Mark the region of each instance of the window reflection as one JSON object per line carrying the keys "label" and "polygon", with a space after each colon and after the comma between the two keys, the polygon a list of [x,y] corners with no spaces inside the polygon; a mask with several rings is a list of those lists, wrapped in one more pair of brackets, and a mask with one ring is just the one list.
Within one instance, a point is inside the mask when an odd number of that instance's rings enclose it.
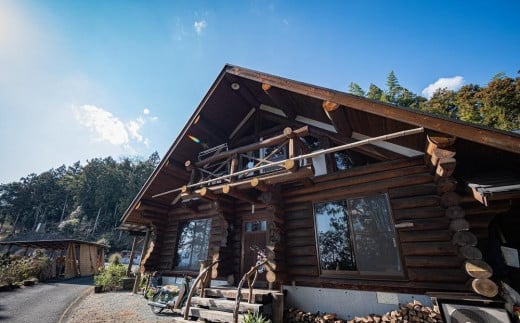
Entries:
{"label": "window reflection", "polygon": [[211,224],[211,219],[204,219],[200,220],[194,220],[181,223],[179,232],[180,232],[177,246],[176,265],[176,269],[184,269],[199,270],[199,260],[206,260],[208,256],[208,252]]}
{"label": "window reflection", "polygon": [[315,212],[318,240],[320,265],[322,270],[336,270],[370,272],[383,272],[390,275],[401,273],[401,268],[389,206],[385,195],[379,195],[370,197],[321,203],[315,204]]}

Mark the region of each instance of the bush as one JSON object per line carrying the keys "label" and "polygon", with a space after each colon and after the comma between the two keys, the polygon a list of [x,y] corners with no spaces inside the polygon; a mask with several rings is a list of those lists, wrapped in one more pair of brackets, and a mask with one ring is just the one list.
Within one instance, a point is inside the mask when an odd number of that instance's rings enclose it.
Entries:
{"label": "bush", "polygon": [[0,267],[0,284],[5,284],[9,285],[29,279],[35,278],[41,280],[45,280],[44,274],[51,264],[49,259],[42,251],[37,251],[35,256],[18,258],[14,257],[10,258],[4,257]]}
{"label": "bush", "polygon": [[110,263],[99,275],[94,276],[94,281],[95,285],[102,286],[105,291],[114,291],[122,288],[122,281],[126,276],[126,268],[121,262],[121,256],[118,254],[114,254],[109,257]]}
{"label": "bush", "polygon": [[255,312],[253,313],[249,311],[245,314],[244,315],[243,322],[246,323],[271,323],[271,321],[263,316],[261,313]]}

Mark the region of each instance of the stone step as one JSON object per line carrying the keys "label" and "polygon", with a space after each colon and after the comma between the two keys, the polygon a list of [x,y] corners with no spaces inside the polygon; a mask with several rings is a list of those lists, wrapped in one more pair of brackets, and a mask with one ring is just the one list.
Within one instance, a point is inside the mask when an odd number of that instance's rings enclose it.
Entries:
{"label": "stone step", "polygon": [[[216,309],[220,310],[233,312],[236,305],[234,300],[223,299],[215,298],[211,298],[193,297],[191,300],[191,304],[209,308],[210,309]],[[239,307],[239,312],[243,313],[248,311],[253,312],[265,312],[267,306],[263,304],[250,304],[246,302],[241,301]]]}

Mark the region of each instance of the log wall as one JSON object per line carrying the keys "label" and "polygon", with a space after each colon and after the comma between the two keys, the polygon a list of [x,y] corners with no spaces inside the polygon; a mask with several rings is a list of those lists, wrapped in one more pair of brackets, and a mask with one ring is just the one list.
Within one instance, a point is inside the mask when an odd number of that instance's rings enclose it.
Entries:
{"label": "log wall", "polygon": [[[287,279],[303,285],[316,286],[324,283],[319,271],[313,213],[313,203],[331,200],[338,200],[387,193],[390,201],[394,222],[397,226],[396,235],[400,243],[401,259],[403,266],[403,277],[397,279],[407,282],[417,290],[425,289],[453,290],[462,287],[468,278],[461,268],[463,260],[458,253],[458,247],[452,243],[452,233],[450,229],[450,220],[446,215],[446,207],[454,203],[452,196],[445,196],[446,187],[453,188],[449,181],[443,181],[441,186],[436,184],[436,176],[421,157],[402,160],[397,160],[360,167],[315,178],[315,185],[298,187],[285,191],[283,198],[285,205],[284,223],[287,250],[288,274]],[[381,281],[380,286],[391,285],[397,281],[391,278],[378,277]],[[346,275],[344,279],[336,279],[338,287],[353,278]],[[357,277],[356,288],[365,290],[363,279]],[[334,285],[334,279],[328,279],[326,283]],[[366,283],[366,289],[373,289],[370,283]]]}

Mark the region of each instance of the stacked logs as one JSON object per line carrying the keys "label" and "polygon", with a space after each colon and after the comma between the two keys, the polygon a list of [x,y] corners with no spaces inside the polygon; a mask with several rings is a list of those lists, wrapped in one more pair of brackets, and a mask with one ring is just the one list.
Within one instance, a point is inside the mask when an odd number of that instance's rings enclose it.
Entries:
{"label": "stacked logs", "polygon": [[378,323],[387,322],[392,323],[405,322],[429,322],[434,323],[439,322],[443,322],[442,317],[438,310],[430,307],[424,306],[418,301],[415,301],[406,305],[402,304],[399,305],[399,309],[381,315],[373,314],[362,317],[355,317],[349,321],[336,318],[336,314],[314,314],[291,308],[286,313],[285,318],[285,322],[289,323],[298,322],[329,323]]}
{"label": "stacked logs", "polygon": [[498,292],[498,288],[496,284],[489,279],[492,275],[492,269],[487,263],[483,261],[481,252],[476,247],[478,239],[470,230],[469,222],[465,218],[465,210],[460,206],[462,198],[455,191],[457,181],[452,177],[456,164],[454,144],[456,138],[438,133],[429,133],[427,137],[428,141],[427,152],[425,156],[426,162],[434,175],[440,197],[440,204],[446,211],[445,215],[450,220],[449,229],[452,234],[452,244],[458,247],[458,257],[465,259],[464,266],[465,271],[470,278],[469,283],[471,289],[476,293],[490,298],[496,296]]}

